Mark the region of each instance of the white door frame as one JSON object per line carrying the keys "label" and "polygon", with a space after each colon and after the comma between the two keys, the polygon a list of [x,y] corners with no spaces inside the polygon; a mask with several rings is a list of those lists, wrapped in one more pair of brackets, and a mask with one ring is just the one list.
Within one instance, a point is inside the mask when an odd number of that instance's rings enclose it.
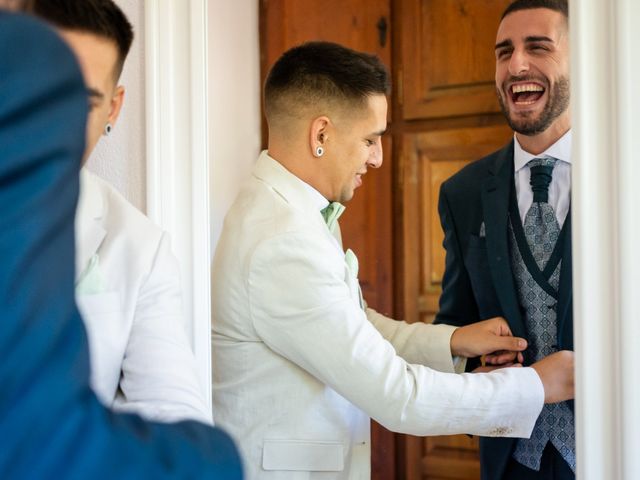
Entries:
{"label": "white door frame", "polygon": [[636,367],[640,337],[640,247],[640,133],[635,129],[640,109],[640,58],[635,47],[640,43],[640,2],[636,0],[572,0],[571,5],[572,97],[574,134],[573,169],[574,326],[577,364],[576,375],[577,473],[580,480],[631,480],[640,478],[640,375]]}
{"label": "white door frame", "polygon": [[210,292],[210,266],[211,262],[209,200],[209,148],[207,121],[207,0],[145,0],[146,139],[147,161],[147,215],[170,234],[173,242],[172,248],[180,261],[186,326],[198,364],[200,379],[209,405],[211,405]]}

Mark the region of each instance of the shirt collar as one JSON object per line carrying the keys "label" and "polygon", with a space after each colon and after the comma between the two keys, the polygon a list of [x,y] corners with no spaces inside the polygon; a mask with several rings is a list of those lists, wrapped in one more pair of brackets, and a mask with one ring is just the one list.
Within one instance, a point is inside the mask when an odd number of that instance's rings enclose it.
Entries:
{"label": "shirt collar", "polygon": [[557,141],[541,154],[535,155],[525,151],[520,145],[516,136],[514,134],[514,167],[516,173],[523,168],[530,160],[546,156],[555,158],[571,165],[572,130],[569,130]]}

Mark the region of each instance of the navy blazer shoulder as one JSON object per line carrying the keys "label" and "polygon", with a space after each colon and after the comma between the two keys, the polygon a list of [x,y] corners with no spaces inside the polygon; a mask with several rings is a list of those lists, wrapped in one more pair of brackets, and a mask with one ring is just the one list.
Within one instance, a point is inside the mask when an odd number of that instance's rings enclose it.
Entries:
{"label": "navy blazer shoulder", "polygon": [[242,477],[240,460],[231,439],[224,432],[193,422],[171,425],[148,423],[133,415],[115,415],[100,404],[89,386],[89,364],[86,335],[74,301],[74,218],[78,192],[78,175],[83,151],[88,99],[79,68],[71,52],[53,30],[32,18],[0,11],[0,247],[2,265],[0,269],[0,383],[2,390],[0,397],[0,478],[40,479],[175,478],[237,479]]}

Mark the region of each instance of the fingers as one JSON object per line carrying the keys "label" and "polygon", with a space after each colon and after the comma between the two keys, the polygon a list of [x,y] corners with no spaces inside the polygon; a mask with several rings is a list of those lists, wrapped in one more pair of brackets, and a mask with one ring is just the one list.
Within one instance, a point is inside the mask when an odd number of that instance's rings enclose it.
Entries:
{"label": "fingers", "polygon": [[493,348],[491,353],[495,352],[508,351],[518,352],[523,351],[527,348],[527,342],[524,338],[505,336],[496,336],[492,340],[492,344]]}
{"label": "fingers", "polygon": [[524,357],[521,352],[507,351],[502,351],[489,354],[483,356],[484,364],[495,365],[500,365],[509,363],[514,362],[522,364],[524,361]]}
{"label": "fingers", "polygon": [[485,364],[494,365],[499,365],[508,363],[516,361],[519,352],[503,351],[490,354],[484,356]]}
{"label": "fingers", "polygon": [[511,332],[504,318],[500,317],[495,317],[491,319],[457,328],[453,333],[451,337],[450,344],[451,351],[454,356],[461,356],[469,358],[475,357],[486,354],[494,354],[494,352],[511,351],[516,352],[525,350],[527,346],[526,340],[512,336]]}
{"label": "fingers", "polygon": [[471,372],[475,373],[486,373],[490,372],[504,368],[518,368],[522,367],[522,363],[506,363],[506,364],[495,366],[484,366],[478,367]]}
{"label": "fingers", "polygon": [[512,333],[509,327],[508,323],[504,317],[494,317],[484,321],[484,323],[488,326],[491,331],[497,335],[502,336],[512,336]]}

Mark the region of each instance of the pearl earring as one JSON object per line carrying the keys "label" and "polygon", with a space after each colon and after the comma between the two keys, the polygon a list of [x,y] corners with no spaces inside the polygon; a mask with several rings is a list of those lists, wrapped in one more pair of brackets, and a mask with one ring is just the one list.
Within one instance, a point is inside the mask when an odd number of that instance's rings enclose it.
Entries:
{"label": "pearl earring", "polygon": [[316,157],[320,157],[324,154],[324,150],[323,147],[319,146],[318,146],[315,151]]}

